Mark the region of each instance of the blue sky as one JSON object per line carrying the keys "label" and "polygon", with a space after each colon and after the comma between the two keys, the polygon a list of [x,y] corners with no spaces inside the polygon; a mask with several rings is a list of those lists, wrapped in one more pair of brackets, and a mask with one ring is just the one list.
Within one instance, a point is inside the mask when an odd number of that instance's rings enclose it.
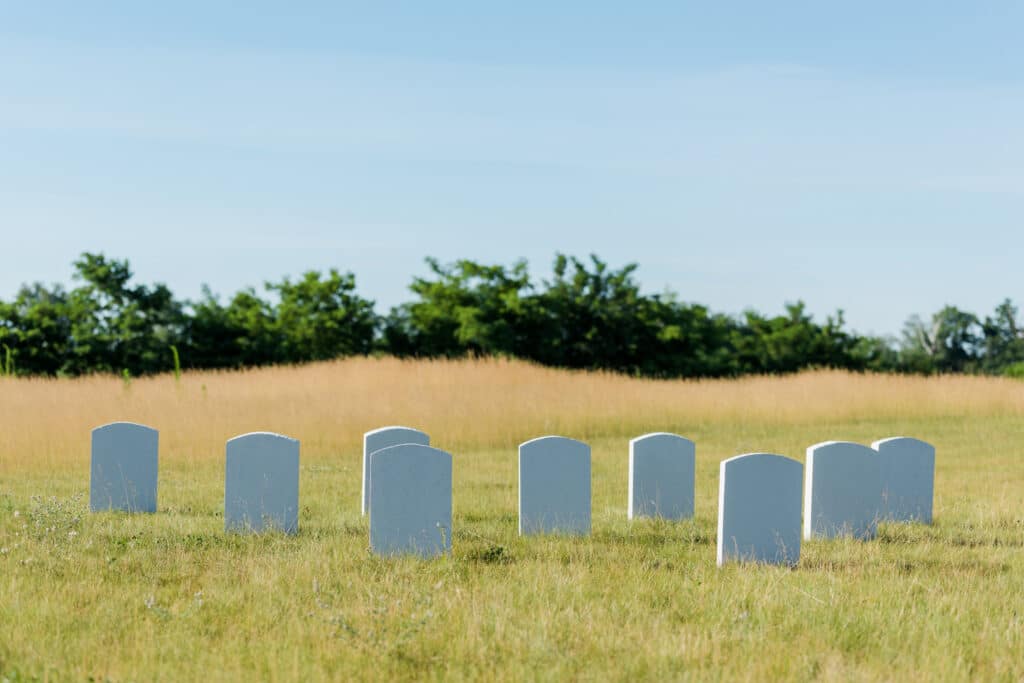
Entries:
{"label": "blue sky", "polygon": [[525,257],[538,277],[548,274],[554,253],[598,254],[615,266],[636,261],[645,290],[669,290],[718,310],[780,312],[785,302],[803,298],[818,317],[842,307],[851,326],[861,332],[896,333],[910,313],[929,314],[947,303],[988,314],[1005,296],[1024,304],[1024,56],[1022,3],[661,3],[393,3],[29,3],[0,1],[0,297],[9,298],[23,281],[69,282],[72,260],[85,249],[130,260],[141,282],[165,281],[181,296],[197,297],[203,282],[225,296],[246,285],[331,266],[356,273],[360,291],[385,308],[408,298],[407,287],[427,256],[508,263]]}

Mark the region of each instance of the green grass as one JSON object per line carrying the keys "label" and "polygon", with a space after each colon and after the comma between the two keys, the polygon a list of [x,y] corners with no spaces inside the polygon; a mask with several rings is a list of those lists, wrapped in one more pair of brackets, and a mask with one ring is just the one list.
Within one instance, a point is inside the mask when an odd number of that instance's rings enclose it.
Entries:
{"label": "green grass", "polygon": [[[593,441],[593,535],[588,538],[519,538],[516,529],[516,454],[514,449],[454,454],[454,556],[434,561],[383,560],[368,554],[367,522],[359,515],[360,453],[302,459],[299,535],[228,536],[222,532],[223,462],[198,462],[162,452],[158,515],[88,514],[88,462],[45,475],[33,470],[0,482],[0,680],[319,680],[394,679],[605,680],[669,679],[1022,680],[1024,672],[1024,421],[1012,417],[950,418],[769,427],[727,423],[651,425],[689,435],[698,443],[697,516],[688,522],[626,521],[627,437]],[[715,566],[718,461],[754,449],[802,458],[806,445],[832,438],[866,442],[893,435],[916,435],[937,445],[937,489],[934,526],[881,525],[877,541],[805,542],[799,567]]]}

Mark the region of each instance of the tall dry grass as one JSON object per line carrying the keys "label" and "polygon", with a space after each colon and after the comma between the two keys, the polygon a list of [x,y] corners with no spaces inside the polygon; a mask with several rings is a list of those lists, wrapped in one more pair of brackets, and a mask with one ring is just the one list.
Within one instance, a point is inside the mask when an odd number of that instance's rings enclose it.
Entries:
{"label": "tall dry grass", "polygon": [[819,371],[784,377],[752,377],[733,380],[648,380],[607,373],[562,371],[508,359],[411,361],[362,358],[295,367],[185,373],[179,382],[171,375],[133,380],[128,386],[119,377],[95,376],[76,379],[0,379],[0,473],[85,461],[89,431],[95,426],[115,420],[139,421],[161,430],[161,453],[177,460],[220,458],[225,439],[246,431],[269,430],[302,439],[304,458],[358,452],[363,431],[387,424],[410,424],[427,430],[442,447],[453,450],[508,447],[540,434],[559,433],[585,439],[629,435],[660,428],[695,429],[710,423],[759,423],[785,425],[938,417],[1024,415],[1024,383],[1015,380],[961,376],[931,377],[865,375],[834,371]]}

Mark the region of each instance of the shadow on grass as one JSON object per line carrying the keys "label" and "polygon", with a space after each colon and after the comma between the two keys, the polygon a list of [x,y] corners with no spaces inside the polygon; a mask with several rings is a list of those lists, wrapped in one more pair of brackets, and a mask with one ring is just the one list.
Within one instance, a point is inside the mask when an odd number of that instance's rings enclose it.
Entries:
{"label": "shadow on grass", "polygon": [[802,553],[799,563],[793,568],[797,571],[808,571],[812,572],[819,571],[831,573],[836,573],[854,570],[861,570],[872,565],[879,565],[877,561],[872,562],[860,557],[848,557],[838,558],[823,556],[814,556],[810,557]]}
{"label": "shadow on grass", "polygon": [[879,526],[877,541],[883,545],[911,545],[924,542],[950,546],[958,548],[1024,548],[1024,520],[1004,518],[985,525],[960,524],[949,526],[939,523],[931,525],[915,524],[883,524]]}
{"label": "shadow on grass", "polygon": [[608,545],[616,545],[638,547],[661,547],[672,544],[702,546],[715,544],[716,537],[703,522],[691,520],[676,522],[661,520],[641,520],[630,523],[627,527],[598,530],[592,537],[594,541]]}
{"label": "shadow on grass", "polygon": [[910,575],[922,572],[965,573],[985,577],[993,577],[1010,571],[1011,567],[1008,563],[988,562],[977,560],[960,560],[956,561],[928,559],[920,560],[897,560],[896,565],[897,572],[902,575]]}
{"label": "shadow on grass", "polygon": [[457,523],[478,524],[502,524],[518,527],[518,515],[514,513],[498,514],[491,514],[472,512],[467,513],[462,513],[454,517],[453,521]]}
{"label": "shadow on grass", "polygon": [[503,545],[492,544],[474,546],[465,551],[459,552],[455,557],[456,560],[467,561],[474,564],[497,565],[508,565],[514,563],[515,559]]}
{"label": "shadow on grass", "polygon": [[180,506],[168,506],[160,508],[157,513],[160,515],[185,517],[208,518],[223,518],[223,507],[212,507],[185,505]]}

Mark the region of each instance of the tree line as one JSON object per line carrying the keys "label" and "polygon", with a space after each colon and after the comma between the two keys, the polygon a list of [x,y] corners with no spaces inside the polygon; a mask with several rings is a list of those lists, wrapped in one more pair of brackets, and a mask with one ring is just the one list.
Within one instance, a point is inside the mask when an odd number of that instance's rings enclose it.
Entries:
{"label": "tree line", "polygon": [[0,374],[71,376],[100,372],[140,375],[170,371],[180,365],[187,368],[234,368],[324,360],[352,355],[387,354],[403,357],[511,356],[557,367],[608,370],[652,377],[715,377],[792,372],[811,367],[906,373],[979,373],[1024,376],[1024,336],[1014,304],[1006,299],[986,318],[948,305],[927,319],[911,316],[898,339],[860,335],[846,328],[841,310],[817,323],[800,302],[786,305],[784,314],[768,317],[750,309],[738,316],[712,312],[706,306],[683,302],[673,294],[642,294],[633,264],[615,270],[594,255],[585,260],[558,254],[548,279],[534,280],[524,260],[511,265],[486,265],[464,259],[447,265],[428,258],[429,275],[412,280],[410,300],[382,314],[356,291],[355,275],[334,269],[265,283],[261,291],[246,287],[224,302],[206,287],[198,301],[180,300],[164,284],[135,284],[129,262],[87,252],[74,262],[75,287],[24,285],[11,301],[0,301]]}

